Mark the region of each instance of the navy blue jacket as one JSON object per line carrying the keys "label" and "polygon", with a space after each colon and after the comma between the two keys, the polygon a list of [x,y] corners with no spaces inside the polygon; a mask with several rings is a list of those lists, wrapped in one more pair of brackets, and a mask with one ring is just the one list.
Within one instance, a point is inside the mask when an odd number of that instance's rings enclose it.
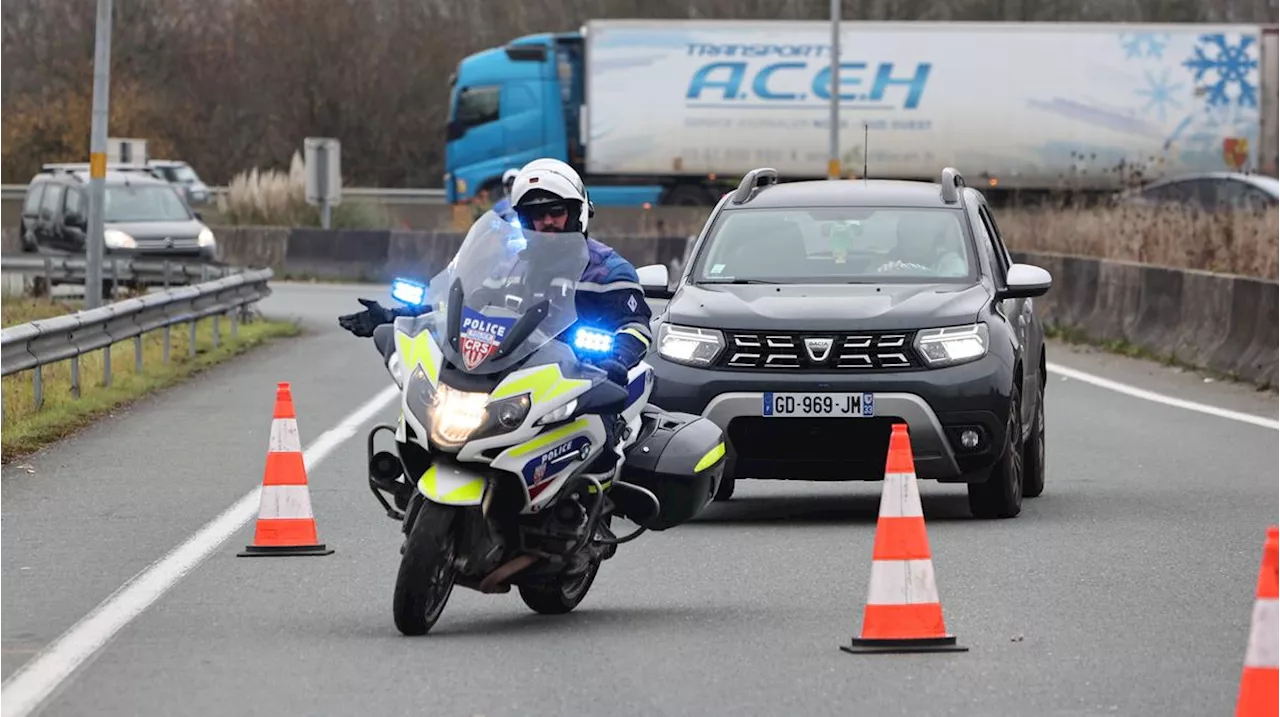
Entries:
{"label": "navy blue jacket", "polygon": [[635,267],[609,246],[588,237],[589,262],[577,287],[576,308],[581,323],[614,333],[614,356],[629,369],[634,367],[647,351],[652,342],[652,333],[650,328],[651,310],[645,299]]}

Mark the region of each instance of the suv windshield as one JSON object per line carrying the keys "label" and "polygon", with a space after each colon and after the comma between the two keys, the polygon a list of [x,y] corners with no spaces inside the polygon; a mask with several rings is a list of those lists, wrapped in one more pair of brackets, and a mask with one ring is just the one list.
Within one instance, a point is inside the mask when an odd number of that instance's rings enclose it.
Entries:
{"label": "suv windshield", "polygon": [[185,221],[193,219],[186,206],[170,186],[146,185],[137,186],[115,185],[105,187],[104,222],[142,222]]}
{"label": "suv windshield", "polygon": [[906,207],[820,207],[812,208],[736,210],[721,214],[695,269],[696,281],[704,283],[734,282],[801,283],[966,282],[974,277],[975,257],[959,210]]}

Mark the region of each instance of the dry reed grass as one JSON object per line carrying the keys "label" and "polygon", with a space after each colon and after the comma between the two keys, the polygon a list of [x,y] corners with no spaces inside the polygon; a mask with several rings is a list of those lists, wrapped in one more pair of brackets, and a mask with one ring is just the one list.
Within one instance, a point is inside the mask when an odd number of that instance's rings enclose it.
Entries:
{"label": "dry reed grass", "polygon": [[1207,214],[1189,209],[1136,207],[1097,207],[1076,209],[1007,209],[994,214],[1002,235],[1011,251],[1036,251],[1102,258],[1179,268],[1200,270],[1277,280],[1279,266],[1280,212],[1276,208],[1258,214],[1236,213]]}
{"label": "dry reed grass", "polygon": [[[301,154],[294,152],[288,171],[252,169],[234,176],[228,185],[226,193],[218,197],[216,205],[221,222],[226,225],[261,226],[316,227],[321,225],[320,207],[307,204],[305,164]],[[331,209],[331,229],[350,229],[383,227],[388,224],[382,207],[363,202],[355,203],[346,201]]]}

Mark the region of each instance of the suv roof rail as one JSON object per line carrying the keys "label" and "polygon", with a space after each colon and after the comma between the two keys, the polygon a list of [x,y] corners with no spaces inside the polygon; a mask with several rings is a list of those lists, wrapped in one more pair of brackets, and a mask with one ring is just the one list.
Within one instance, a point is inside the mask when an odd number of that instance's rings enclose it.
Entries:
{"label": "suv roof rail", "polygon": [[778,183],[778,172],[775,168],[763,167],[751,170],[744,176],[739,185],[732,195],[731,201],[735,204],[744,204],[755,195],[753,193],[757,188],[762,189]]}
{"label": "suv roof rail", "polygon": [[[91,171],[90,163],[86,162],[79,163],[75,162],[65,163],[46,163],[41,166],[41,173],[63,173],[70,174]],[[128,163],[118,163],[108,162],[106,166],[107,171],[144,173],[156,177],[156,168],[144,164]]]}
{"label": "suv roof rail", "polygon": [[953,204],[958,202],[962,202],[961,189],[966,186],[965,180],[958,170],[952,167],[944,167],[940,172],[941,195],[943,201],[948,204]]}

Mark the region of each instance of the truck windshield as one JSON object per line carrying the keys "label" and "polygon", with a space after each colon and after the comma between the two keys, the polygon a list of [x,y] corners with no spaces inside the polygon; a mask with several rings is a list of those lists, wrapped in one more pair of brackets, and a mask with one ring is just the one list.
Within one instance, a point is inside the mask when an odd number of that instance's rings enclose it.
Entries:
{"label": "truck windshield", "polygon": [[497,120],[499,116],[499,100],[500,86],[486,86],[465,87],[460,90],[454,112],[454,119],[464,127],[471,127],[488,123]]}
{"label": "truck windshield", "polygon": [[974,276],[975,257],[959,210],[897,207],[833,207],[829,208],[755,209],[724,212],[718,221],[694,272],[699,283],[852,283],[969,282]]}

